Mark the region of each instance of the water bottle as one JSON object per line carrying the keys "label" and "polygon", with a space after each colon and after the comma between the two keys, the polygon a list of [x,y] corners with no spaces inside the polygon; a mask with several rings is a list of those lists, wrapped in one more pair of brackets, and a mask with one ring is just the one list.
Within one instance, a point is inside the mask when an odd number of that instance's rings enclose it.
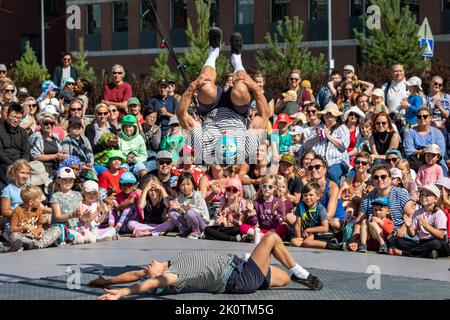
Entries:
{"label": "water bottle", "polygon": [[261,237],[261,232],[259,228],[255,228],[254,231],[254,241],[255,245],[258,245],[259,241],[260,243]]}

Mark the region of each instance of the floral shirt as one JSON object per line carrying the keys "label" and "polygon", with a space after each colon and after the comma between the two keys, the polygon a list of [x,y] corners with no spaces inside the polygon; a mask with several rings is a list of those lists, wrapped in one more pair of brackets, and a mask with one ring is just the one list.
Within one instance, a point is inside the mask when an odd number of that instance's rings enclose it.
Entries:
{"label": "floral shirt", "polygon": [[[59,204],[62,215],[68,215],[75,210],[80,207],[80,203],[83,199],[83,198],[80,192],[70,190],[72,191],[66,192],[68,193],[57,192],[52,195],[50,200],[50,204]],[[72,229],[76,229],[79,224],[79,218],[72,218],[67,221],[67,225]]]}

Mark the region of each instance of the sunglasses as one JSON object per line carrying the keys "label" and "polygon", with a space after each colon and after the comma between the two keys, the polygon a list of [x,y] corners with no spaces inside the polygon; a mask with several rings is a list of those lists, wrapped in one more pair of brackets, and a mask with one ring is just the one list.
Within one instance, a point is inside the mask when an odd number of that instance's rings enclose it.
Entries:
{"label": "sunglasses", "polygon": [[400,159],[397,157],[393,158],[386,158],[386,162],[390,163],[388,162],[394,162],[394,163],[398,161]]}
{"label": "sunglasses", "polygon": [[383,180],[383,181],[387,179],[386,178],[389,176],[387,175],[383,175],[377,176],[379,175],[374,175],[372,176],[374,181]]}
{"label": "sunglasses", "polygon": [[314,114],[318,111],[316,110],[306,110],[306,113],[310,114]]}
{"label": "sunglasses", "polygon": [[420,119],[426,119],[430,116],[427,114],[425,115],[417,115],[417,118]]}
{"label": "sunglasses", "polygon": [[108,115],[108,112],[97,112],[97,115],[101,116],[105,116]]}
{"label": "sunglasses", "polygon": [[61,59],[64,61],[70,61],[73,59],[70,58],[66,59],[66,58]]}
{"label": "sunglasses", "polygon": [[48,125],[53,126],[54,126],[54,122],[50,122],[46,121],[48,122],[43,122],[43,126],[45,127],[46,126],[50,126]]}
{"label": "sunglasses", "polygon": [[114,110],[110,110],[107,112],[114,113],[118,112],[118,110],[116,109],[112,109]]}
{"label": "sunglasses", "polygon": [[237,193],[238,191],[238,189],[234,187],[227,187],[226,190],[226,192],[233,193]]}
{"label": "sunglasses", "polygon": [[2,91],[5,93],[14,93],[14,89],[11,90],[5,89]]}
{"label": "sunglasses", "polygon": [[114,75],[120,74],[119,75],[123,73],[121,72],[113,72]]}
{"label": "sunglasses", "polygon": [[159,160],[158,163],[160,165],[171,165],[172,163],[172,161],[170,160]]}
{"label": "sunglasses", "polygon": [[360,116],[354,113],[350,113],[349,116],[349,117],[353,116],[352,117],[360,118],[358,117]]}
{"label": "sunglasses", "polygon": [[443,83],[434,82],[434,86],[443,87]]}
{"label": "sunglasses", "polygon": [[365,166],[369,163],[367,161],[363,161],[357,160],[353,163],[355,163],[355,165],[361,165]]}
{"label": "sunglasses", "polygon": [[0,74],[6,74],[7,72],[2,70],[1,72],[0,70]]}
{"label": "sunglasses", "polygon": [[274,185],[263,184],[262,187],[264,190],[269,189],[270,190],[274,189]]}
{"label": "sunglasses", "polygon": [[321,166],[322,168],[323,166],[319,164],[315,165],[311,165],[307,167],[308,171],[313,171],[315,169],[316,171],[320,170]]}
{"label": "sunglasses", "polygon": [[36,104],[29,104],[29,107],[36,107],[38,105]]}
{"label": "sunglasses", "polygon": [[82,111],[82,108],[71,108],[70,111]]}
{"label": "sunglasses", "polygon": [[290,78],[291,81],[298,81],[301,79],[297,78]]}
{"label": "sunglasses", "polygon": [[376,122],[377,127],[378,126],[382,125],[383,126],[387,124],[387,122]]}

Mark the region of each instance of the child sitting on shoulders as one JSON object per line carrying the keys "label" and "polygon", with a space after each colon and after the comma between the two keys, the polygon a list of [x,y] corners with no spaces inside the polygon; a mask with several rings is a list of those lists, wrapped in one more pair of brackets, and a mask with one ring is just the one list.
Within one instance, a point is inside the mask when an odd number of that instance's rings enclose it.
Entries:
{"label": "child sitting on shoulders", "polygon": [[10,238],[12,242],[19,240],[23,243],[25,250],[46,248],[55,242],[60,237],[60,229],[56,226],[50,228],[46,230],[43,229],[42,212],[41,206],[43,194],[39,187],[31,186],[27,186],[22,189],[20,193],[23,203],[14,209],[11,219],[11,233]]}

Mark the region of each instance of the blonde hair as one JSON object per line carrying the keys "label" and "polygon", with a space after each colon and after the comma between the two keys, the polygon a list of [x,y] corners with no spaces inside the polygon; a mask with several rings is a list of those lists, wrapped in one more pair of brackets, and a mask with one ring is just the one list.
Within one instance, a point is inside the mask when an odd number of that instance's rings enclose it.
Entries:
{"label": "blonde hair", "polygon": [[[277,183],[276,176],[277,175],[264,175],[262,178],[261,184],[260,184],[261,186],[258,191],[255,197],[255,199],[258,199],[263,197],[262,189],[262,185],[272,180],[273,182],[274,180],[274,185],[276,188],[276,181]],[[274,196],[277,196],[276,190],[273,191],[275,191]]]}
{"label": "blonde hair", "polygon": [[[408,160],[406,159],[400,159],[396,165],[396,168],[401,169],[400,166],[406,166],[408,174],[407,175],[407,176],[402,174],[402,181],[406,182],[406,183],[412,180],[411,174],[410,171],[410,165]],[[405,180],[405,178],[408,178],[408,180]]]}
{"label": "blonde hair", "polygon": [[15,177],[17,172],[24,167],[27,167],[31,172],[31,168],[28,161],[24,159],[17,159],[13,164],[8,167],[6,175],[10,181],[14,181],[16,177]]}
{"label": "blonde hair", "polygon": [[[149,183],[154,182],[158,185],[158,186],[163,187],[162,183],[160,182],[159,178],[158,178],[155,176],[150,176],[147,181],[145,185],[146,187]],[[159,195],[158,198],[158,202],[162,200],[162,193],[158,190]]]}
{"label": "blonde hair", "polygon": [[282,194],[281,193],[281,189],[278,187],[282,184],[286,185],[286,187],[288,187],[288,183],[286,178],[284,176],[280,175],[276,175],[275,177],[276,179],[276,183],[277,189],[276,193],[277,197],[281,198],[286,195]]}
{"label": "blonde hair", "polygon": [[21,190],[20,195],[20,196],[24,204],[27,204],[28,201],[32,200],[37,198],[42,199],[43,193],[41,189],[39,187],[35,186],[26,186]]}

